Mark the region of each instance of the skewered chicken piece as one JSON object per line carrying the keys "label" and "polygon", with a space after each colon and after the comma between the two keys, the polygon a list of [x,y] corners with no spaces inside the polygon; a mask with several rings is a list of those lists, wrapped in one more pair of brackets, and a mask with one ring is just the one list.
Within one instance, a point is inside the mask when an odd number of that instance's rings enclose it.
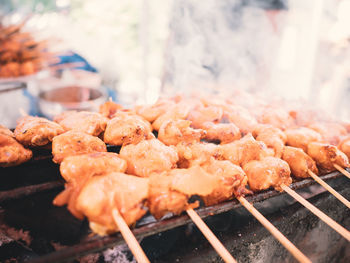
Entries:
{"label": "skewered chicken piece", "polygon": [[301,148],[304,152],[307,152],[308,144],[312,142],[322,142],[323,140],[321,134],[312,129],[304,127],[300,127],[298,128],[294,128],[285,130],[285,133],[287,137],[286,145],[292,146],[297,148]]}
{"label": "skewered chicken piece", "polygon": [[218,106],[211,105],[206,107],[202,106],[198,106],[196,109],[191,110],[187,118],[192,121],[191,126],[198,129],[202,129],[206,131],[206,135],[203,137],[208,141],[218,141],[222,143],[228,143],[240,139],[241,135],[240,131],[236,125],[232,123],[220,123],[223,119],[223,109]]}
{"label": "skewered chicken piece", "polygon": [[256,141],[252,135],[249,134],[238,140],[231,143],[225,144],[219,146],[219,151],[218,155],[220,159],[229,160],[234,164],[238,165],[242,167],[248,162],[252,160],[260,160],[261,158],[274,155],[274,152],[268,149],[264,143],[260,141]]}
{"label": "skewered chicken piece", "polygon": [[163,123],[169,120],[178,120],[180,119],[185,120],[187,117],[192,107],[190,104],[185,101],[182,101],[177,104],[176,104],[171,107],[166,108],[164,113],[160,115],[159,116],[152,124],[153,129],[157,131],[159,131],[160,128]]}
{"label": "skewered chicken piece", "polygon": [[56,123],[40,117],[25,116],[18,120],[18,124],[14,132],[16,138],[22,145],[26,146],[30,146],[34,147],[47,145],[47,144],[51,143],[54,137],[63,133],[64,129],[60,125]]}
{"label": "skewered chicken piece", "polygon": [[100,105],[99,109],[99,113],[103,116],[109,118],[107,119],[112,119],[115,113],[119,110],[123,109],[123,106],[112,101],[108,101]]}
{"label": "skewered chicken piece", "polygon": [[311,158],[315,160],[318,166],[327,172],[335,171],[336,169],[333,164],[336,164],[343,168],[349,167],[349,161],[346,155],[342,152],[335,146],[328,144],[316,142],[312,142],[308,145],[308,149],[307,153]]}
{"label": "skewered chicken piece", "polygon": [[137,106],[135,107],[136,111],[137,114],[141,116],[145,119],[150,122],[154,122],[158,117],[164,114],[164,113],[175,105],[175,102],[170,99],[159,99],[155,104],[147,106]]}
{"label": "skewered chicken piece", "polygon": [[235,124],[231,123],[218,123],[216,124],[211,122],[207,122],[202,125],[202,127],[206,132],[205,136],[203,137],[208,141],[214,141],[214,142],[218,141],[222,144],[224,144],[232,142],[237,140],[241,138],[241,133],[237,126]]}
{"label": "skewered chicken piece", "polygon": [[282,130],[284,130],[288,128],[294,127],[295,125],[293,118],[290,116],[288,112],[280,107],[270,106],[266,106],[261,109],[259,109],[255,112],[258,116],[257,117],[258,122],[264,124],[269,124],[273,126]]}
{"label": "skewered chicken piece", "polygon": [[176,167],[176,162],[179,160],[175,147],[165,145],[157,139],[151,139],[142,141],[137,144],[132,144],[126,145],[122,147],[120,153],[120,157],[126,160],[128,165],[127,169],[127,173],[136,175],[142,177],[149,177],[153,173],[157,173],[169,170]]}
{"label": "skewered chicken piece", "polygon": [[[171,188],[174,177],[169,175],[167,171],[159,174],[155,173],[149,177],[149,190],[147,204],[151,214],[157,219],[161,218],[166,214],[170,212],[176,215],[180,214],[184,211],[191,207],[188,203],[188,196]],[[192,204],[192,208],[195,208],[199,205],[197,204]]]}
{"label": "skewered chicken piece", "polygon": [[270,125],[257,125],[253,132],[253,135],[257,141],[261,141],[265,143],[266,146],[274,151],[274,156],[278,158],[282,156],[284,145],[287,139],[286,136],[281,130]]}
{"label": "skewered chicken piece", "polygon": [[23,147],[20,143],[15,140],[11,131],[1,126],[0,129],[0,167],[6,167],[18,165],[27,161],[32,157],[32,151]]}
{"label": "skewered chicken piece", "polygon": [[350,137],[348,137],[344,139],[339,143],[338,148],[340,150],[347,155],[348,158],[350,158]]}
{"label": "skewered chicken piece", "polygon": [[54,117],[54,121],[58,123],[67,131],[72,130],[86,133],[87,134],[95,136],[99,136],[106,128],[107,123],[108,119],[100,114],[98,113],[83,111],[78,112],[76,111],[68,111]]}
{"label": "skewered chicken piece", "polygon": [[163,123],[160,128],[158,134],[158,139],[166,145],[176,145],[181,142],[190,143],[199,142],[200,140],[207,133],[201,129],[194,129],[190,127],[192,121],[186,120],[170,120]]}
{"label": "skewered chicken piece", "polygon": [[130,114],[126,112],[117,112],[112,119],[108,121],[106,129],[104,135],[104,141],[109,144],[114,145],[119,145],[136,144],[145,139],[153,138],[152,129],[150,123],[139,116],[135,114]]}
{"label": "skewered chicken piece", "polygon": [[1,125],[0,126],[0,134],[9,136],[14,138],[15,136],[13,132],[6,127]]}
{"label": "skewered chicken piece", "polygon": [[228,122],[234,123],[244,135],[245,135],[254,131],[254,127],[256,127],[258,123],[254,116],[246,109],[240,106],[236,105],[225,105],[223,106],[224,110],[224,115],[222,116],[230,121]]}
{"label": "skewered chicken piece", "polygon": [[329,122],[325,123],[318,122],[309,125],[308,128],[312,129],[316,131],[322,135],[324,141],[333,145],[338,145],[342,137],[346,135],[347,133],[346,128],[342,125],[338,123],[333,122]]}
{"label": "skewered chicken piece", "polygon": [[107,148],[104,142],[97,137],[81,132],[72,130],[57,136],[53,138],[52,145],[53,162],[57,163],[61,163],[65,157],[71,156],[89,153],[98,152],[106,152]]}
{"label": "skewered chicken piece", "polygon": [[192,123],[192,127],[197,128],[202,128],[205,124],[206,123],[219,123],[222,118],[223,114],[223,109],[217,106],[209,106],[205,107],[201,106],[195,109],[191,110],[188,115],[187,119],[191,121]]}
{"label": "skewered chicken piece", "polygon": [[298,178],[306,178],[310,177],[309,173],[308,172],[309,170],[313,172],[313,173],[317,175],[318,174],[318,170],[315,162],[310,156],[305,153],[302,149],[288,146],[285,146],[283,152],[282,159],[287,162],[290,168],[293,175]]}
{"label": "skewered chicken piece", "polygon": [[235,196],[241,196],[250,193],[246,188],[247,183],[248,179],[241,167],[235,165],[228,161],[221,161],[211,158],[211,160],[202,166],[206,172],[214,176],[219,179],[219,183],[212,193],[203,197],[204,204],[208,206],[216,204],[234,197]]}
{"label": "skewered chicken piece", "polygon": [[177,152],[179,157],[178,166],[178,167],[183,168],[187,168],[192,166],[201,165],[204,163],[209,161],[212,157],[215,158],[220,158],[219,147],[219,146],[212,143],[179,143],[176,147]]}
{"label": "skewered chicken piece", "polygon": [[114,172],[101,176],[94,176],[89,179],[81,191],[77,199],[76,206],[77,210],[88,218],[90,224],[90,228],[96,233],[100,235],[104,235],[118,231],[118,230],[112,215],[113,208],[118,210],[128,225],[132,225],[146,213],[144,205],[148,195],[148,178],[142,178],[121,173]]}
{"label": "skewered chicken piece", "polygon": [[148,203],[147,203],[151,213],[153,215],[158,219],[170,212],[175,214],[179,214],[184,211],[190,208],[194,208],[198,206],[198,202],[188,204],[188,199],[192,196],[197,195],[204,199],[208,196],[213,194],[214,190],[218,190],[221,182],[219,178],[208,173],[200,166],[196,165],[186,169],[175,169],[159,174],[153,174],[150,178]]}
{"label": "skewered chicken piece", "polygon": [[74,156],[69,156],[64,159],[60,166],[60,171],[62,176],[66,181],[65,190],[58,195],[53,201],[54,205],[61,206],[68,204],[68,210],[76,217],[83,220],[83,214],[78,211],[76,207],[76,202],[77,198],[88,179],[94,176],[99,176],[114,172],[118,172],[125,173],[127,166],[126,161],[118,157],[118,154],[106,152],[94,152],[96,153],[85,154]]}
{"label": "skewered chicken piece", "polygon": [[259,160],[260,161],[254,160],[249,162],[244,165],[243,169],[246,174],[248,178],[248,182],[249,186],[252,191],[259,191],[267,189],[273,186],[277,191],[282,191],[281,185],[285,185],[288,186],[293,182],[290,176],[291,172],[288,163],[278,158],[272,157],[266,157]]}

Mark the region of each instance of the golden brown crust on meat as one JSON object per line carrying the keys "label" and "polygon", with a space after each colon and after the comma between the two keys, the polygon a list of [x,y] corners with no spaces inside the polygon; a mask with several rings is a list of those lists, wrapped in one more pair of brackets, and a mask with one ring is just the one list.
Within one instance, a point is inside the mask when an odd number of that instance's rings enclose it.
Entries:
{"label": "golden brown crust on meat", "polygon": [[13,134],[16,136],[17,141],[26,146],[33,147],[44,146],[52,142],[53,138],[58,135],[63,134],[64,130],[60,125],[56,123],[40,117],[25,116],[18,120],[18,124]]}
{"label": "golden brown crust on meat", "polygon": [[68,111],[54,117],[54,121],[58,123],[67,131],[72,130],[86,133],[87,134],[95,136],[99,136],[106,128],[107,123],[108,119],[100,114],[95,112],[79,111],[81,112],[73,111]]}
{"label": "golden brown crust on meat", "polygon": [[23,146],[12,137],[5,134],[0,134],[0,167],[4,167],[15,166],[25,162],[32,158],[32,151],[23,147]]}
{"label": "golden brown crust on meat", "polygon": [[69,131],[65,133],[55,137],[52,142],[52,147],[53,161],[56,163],[61,163],[65,157],[71,156],[90,153],[97,152],[106,152],[107,150],[105,143],[97,137],[89,135],[85,133],[77,131]]}

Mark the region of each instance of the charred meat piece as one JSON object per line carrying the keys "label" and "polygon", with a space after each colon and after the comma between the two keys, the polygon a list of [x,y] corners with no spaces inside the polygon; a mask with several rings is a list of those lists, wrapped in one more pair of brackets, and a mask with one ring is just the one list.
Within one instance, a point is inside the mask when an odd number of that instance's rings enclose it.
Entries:
{"label": "charred meat piece", "polygon": [[58,135],[64,133],[64,129],[60,125],[56,123],[40,117],[25,116],[20,119],[14,132],[17,140],[18,141],[25,146],[32,147],[44,146],[52,142],[53,138]]}
{"label": "charred meat piece", "polygon": [[64,133],[55,137],[52,142],[52,147],[53,161],[56,163],[62,163],[63,159],[69,156],[73,156],[83,154],[98,152],[107,152],[106,144],[101,140],[97,137],[81,132],[77,131],[70,131],[65,133]]}

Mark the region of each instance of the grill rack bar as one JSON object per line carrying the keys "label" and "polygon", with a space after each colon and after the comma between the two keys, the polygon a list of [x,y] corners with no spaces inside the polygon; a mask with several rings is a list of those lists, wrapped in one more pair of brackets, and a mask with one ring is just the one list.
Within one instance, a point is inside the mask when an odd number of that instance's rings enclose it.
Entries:
{"label": "grill rack bar", "polygon": [[[56,251],[38,258],[32,259],[26,262],[35,263],[58,262],[65,262],[92,253],[98,252],[115,246],[124,243],[124,241],[120,233],[116,233],[116,234],[104,237],[96,236],[89,236],[79,244]],[[191,222],[190,218],[185,214],[178,216],[174,216],[158,221],[157,221],[150,215],[143,218],[136,228],[132,229],[132,231],[137,238],[141,238],[156,234],[180,226],[185,225]],[[218,214],[242,207],[238,200],[234,199],[212,206],[206,207],[202,207],[196,210],[200,217],[203,218]],[[285,194],[274,190],[269,190],[245,197],[250,203],[257,203],[273,197]],[[317,184],[317,182],[311,179],[306,179],[294,183],[289,187],[296,190],[312,185]],[[342,174],[336,171],[322,176],[319,176],[325,181],[338,178],[343,176]]]}

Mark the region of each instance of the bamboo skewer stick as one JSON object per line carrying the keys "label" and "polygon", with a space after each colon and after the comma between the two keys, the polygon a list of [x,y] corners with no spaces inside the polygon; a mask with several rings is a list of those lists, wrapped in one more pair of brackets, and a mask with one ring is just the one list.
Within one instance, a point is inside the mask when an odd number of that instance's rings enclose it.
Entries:
{"label": "bamboo skewer stick", "polygon": [[133,234],[121,215],[117,209],[112,210],[112,215],[114,220],[124,239],[138,262],[141,263],[150,263],[150,262],[141,247]]}
{"label": "bamboo skewer stick", "polygon": [[217,252],[222,258],[225,262],[235,263],[237,262],[222,244],[212,232],[204,222],[195,211],[191,208],[186,210],[187,213],[192,220],[197,226],[201,231]]}
{"label": "bamboo skewer stick", "polygon": [[334,164],[334,166],[337,170],[350,179],[350,173],[340,166],[336,164]]}
{"label": "bamboo skewer stick", "polygon": [[273,225],[251,204],[243,197],[237,197],[237,198],[240,202],[257,220],[275,237],[299,262],[306,262],[311,263],[311,260],[310,260],[291,242]]}
{"label": "bamboo skewer stick", "polygon": [[350,208],[350,202],[341,195],[334,189],[318,176],[310,170],[308,170],[309,175],[322,186],[333,195],[346,206],[349,208]]}
{"label": "bamboo skewer stick", "polygon": [[301,196],[298,194],[293,190],[287,186],[285,185],[281,185],[281,188],[299,202],[317,216],[323,221],[331,227],[346,239],[350,242],[350,232],[346,229],[340,225],[324,213]]}

